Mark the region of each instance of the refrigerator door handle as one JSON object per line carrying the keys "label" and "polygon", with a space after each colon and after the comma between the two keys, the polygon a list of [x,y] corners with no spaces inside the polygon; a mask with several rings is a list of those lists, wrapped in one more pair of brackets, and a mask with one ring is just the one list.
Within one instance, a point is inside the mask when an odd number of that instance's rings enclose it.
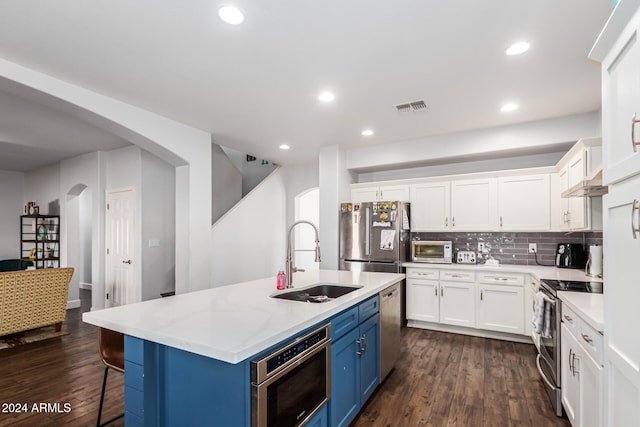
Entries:
{"label": "refrigerator door handle", "polygon": [[370,209],[368,206],[365,210],[366,215],[365,230],[365,255],[370,255],[370,224],[371,226],[370,219]]}

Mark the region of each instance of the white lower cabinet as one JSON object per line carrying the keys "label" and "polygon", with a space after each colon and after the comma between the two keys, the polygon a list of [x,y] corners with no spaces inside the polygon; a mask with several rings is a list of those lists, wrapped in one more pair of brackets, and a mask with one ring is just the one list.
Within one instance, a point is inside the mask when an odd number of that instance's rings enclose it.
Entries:
{"label": "white lower cabinet", "polygon": [[526,275],[514,273],[478,273],[479,291],[478,316],[478,328],[487,330],[517,334],[525,334],[524,284]]}
{"label": "white lower cabinet", "polygon": [[[562,403],[568,418],[573,427],[603,427],[603,387],[604,369],[602,363],[603,337],[570,310],[563,310],[563,321],[561,327],[561,369]],[[571,322],[567,323],[565,315],[569,316]]]}
{"label": "white lower cabinet", "polygon": [[475,283],[453,282],[444,282],[440,281],[440,323],[444,324],[468,327],[472,328],[476,326],[475,315]]}
{"label": "white lower cabinet", "polygon": [[[407,272],[406,293],[406,315],[408,320],[412,320],[468,327],[475,327],[475,272],[460,272],[445,270],[441,271],[433,269],[409,268]],[[422,279],[422,277],[436,278],[441,280]]]}

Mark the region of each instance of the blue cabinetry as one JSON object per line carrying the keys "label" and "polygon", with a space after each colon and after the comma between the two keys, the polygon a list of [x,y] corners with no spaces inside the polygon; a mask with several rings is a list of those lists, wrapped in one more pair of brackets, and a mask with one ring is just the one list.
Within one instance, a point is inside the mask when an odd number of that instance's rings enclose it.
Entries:
{"label": "blue cabinetry", "polygon": [[[332,321],[332,338],[333,342],[331,347],[332,367],[332,377],[331,398],[329,403],[330,421],[331,427],[346,426],[353,420],[379,383],[379,298],[375,296],[363,302],[359,305],[335,317]],[[345,325],[351,325],[350,330]]]}

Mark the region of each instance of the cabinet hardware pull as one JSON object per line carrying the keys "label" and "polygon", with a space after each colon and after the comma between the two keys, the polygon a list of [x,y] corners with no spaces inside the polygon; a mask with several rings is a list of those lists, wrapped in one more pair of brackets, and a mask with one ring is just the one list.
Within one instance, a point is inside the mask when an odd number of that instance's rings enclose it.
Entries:
{"label": "cabinet hardware pull", "polygon": [[592,344],[593,342],[593,340],[587,335],[583,333],[581,333],[581,335],[584,341],[585,341],[589,344]]}
{"label": "cabinet hardware pull", "polygon": [[634,215],[636,210],[638,210],[638,214],[639,222],[640,222],[640,204],[638,200],[634,199],[632,203],[631,222],[631,224],[633,239],[637,239],[637,233],[640,232],[640,224],[637,226],[634,225]]}
{"label": "cabinet hardware pull", "polygon": [[435,295],[437,298],[438,294],[438,288],[436,285],[435,290]]}
{"label": "cabinet hardware pull", "polygon": [[452,217],[452,227],[455,227],[455,217]]}
{"label": "cabinet hardware pull", "polygon": [[366,334],[363,334],[362,339],[362,345],[361,350],[363,354],[364,352],[365,354],[367,345],[366,338]]}
{"label": "cabinet hardware pull", "polygon": [[575,374],[573,370],[573,364],[572,366],[573,357],[573,353],[571,348],[569,351],[569,357],[568,355],[569,361],[568,359],[569,368],[570,372],[575,376]]}
{"label": "cabinet hardware pull", "polygon": [[504,227],[503,226],[503,218],[504,217],[500,216],[500,228]]}
{"label": "cabinet hardware pull", "polygon": [[357,348],[356,354],[360,356],[362,355],[362,351],[361,340],[359,339],[356,340]]}
{"label": "cabinet hardware pull", "polygon": [[445,227],[448,227],[448,217],[445,217]]}
{"label": "cabinet hardware pull", "polygon": [[637,152],[637,145],[640,145],[640,142],[636,142],[635,137],[635,124],[640,122],[640,120],[636,118],[636,114],[635,111],[632,117],[631,128],[631,139],[632,147],[634,152]]}
{"label": "cabinet hardware pull", "polygon": [[498,277],[494,277],[494,280],[499,281],[508,281],[509,279],[510,278]]}
{"label": "cabinet hardware pull", "polygon": [[573,318],[567,315],[564,315],[565,320],[566,320],[571,323],[573,323]]}
{"label": "cabinet hardware pull", "polygon": [[481,302],[483,299],[483,290],[481,290],[480,296]]}
{"label": "cabinet hardware pull", "polygon": [[443,297],[444,296],[443,289],[441,286],[440,291],[440,296]]}

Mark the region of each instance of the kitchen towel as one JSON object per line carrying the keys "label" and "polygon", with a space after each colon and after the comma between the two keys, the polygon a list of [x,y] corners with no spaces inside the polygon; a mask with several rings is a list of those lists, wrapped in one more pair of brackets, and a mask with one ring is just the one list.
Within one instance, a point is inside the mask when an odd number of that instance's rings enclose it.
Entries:
{"label": "kitchen towel", "polygon": [[545,300],[544,295],[541,291],[538,291],[535,297],[535,301],[534,310],[532,321],[533,329],[536,334],[541,334],[543,330],[545,312],[544,308],[545,304]]}

